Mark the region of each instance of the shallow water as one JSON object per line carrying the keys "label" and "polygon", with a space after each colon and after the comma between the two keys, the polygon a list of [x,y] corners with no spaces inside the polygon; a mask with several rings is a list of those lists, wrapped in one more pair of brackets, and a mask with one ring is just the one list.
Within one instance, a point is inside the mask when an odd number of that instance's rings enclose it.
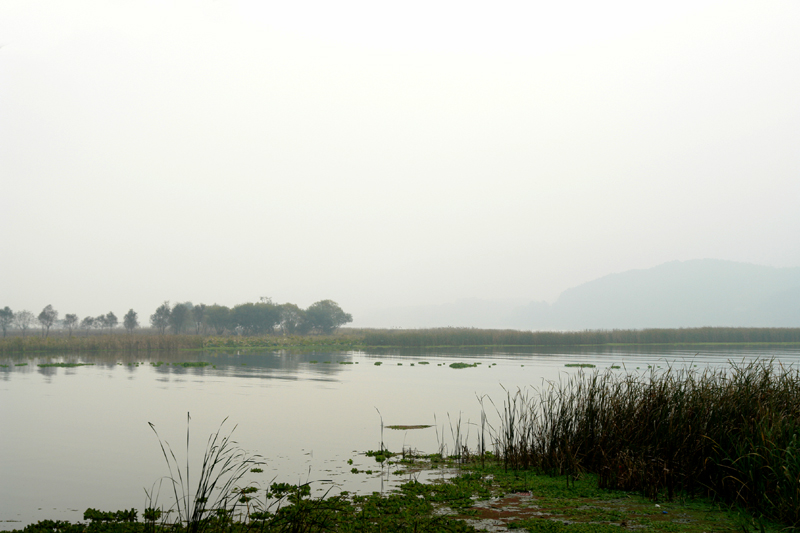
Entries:
{"label": "shallow water", "polygon": [[[191,414],[190,430],[191,484],[196,480],[199,459],[208,438],[226,418],[223,434],[236,427],[233,436],[242,448],[265,459],[264,473],[252,475],[250,480],[265,487],[273,480],[293,483],[311,481],[316,492],[347,490],[365,492],[387,490],[408,479],[409,475],[396,475],[363,454],[382,445],[399,452],[404,446],[428,453],[453,449],[457,427],[475,448],[480,411],[479,395],[491,416],[494,404],[500,407],[507,390],[541,386],[581,371],[564,365],[570,363],[590,363],[600,369],[621,366],[620,372],[648,372],[648,366],[656,369],[721,367],[762,358],[789,365],[800,366],[800,347],[700,347],[692,348],[649,347],[639,348],[386,350],[366,352],[307,353],[203,353],[43,357],[6,357],[0,363],[0,416],[0,529],[15,529],[44,518],[79,521],[88,506],[108,511],[134,507],[140,511],[146,506],[145,491],[168,473],[156,436],[147,424],[151,422],[182,463],[186,454],[187,413]],[[385,425],[433,424],[425,430],[381,430],[381,419]],[[80,362],[92,365],[67,368],[37,366],[53,362]],[[174,365],[186,361],[207,361],[214,365],[198,369]],[[459,361],[482,364],[472,368],[452,369],[447,365]],[[158,501],[169,506],[171,499],[164,485]],[[351,468],[374,469],[373,474],[351,473]],[[445,474],[430,472],[416,475],[422,479]]]}

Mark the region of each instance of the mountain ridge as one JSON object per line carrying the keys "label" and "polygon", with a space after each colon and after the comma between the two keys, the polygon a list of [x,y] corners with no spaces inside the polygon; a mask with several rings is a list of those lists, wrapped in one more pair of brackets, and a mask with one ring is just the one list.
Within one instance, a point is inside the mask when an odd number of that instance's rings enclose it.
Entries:
{"label": "mountain ridge", "polygon": [[736,327],[800,327],[800,267],[773,267],[716,259],[695,259],[683,261],[671,261],[649,268],[609,274],[564,290],[554,303],[531,301],[522,305],[519,300],[483,300],[474,298],[433,306],[417,306],[376,310],[367,321],[370,327],[500,327],[535,330],[668,328],[713,326]]}

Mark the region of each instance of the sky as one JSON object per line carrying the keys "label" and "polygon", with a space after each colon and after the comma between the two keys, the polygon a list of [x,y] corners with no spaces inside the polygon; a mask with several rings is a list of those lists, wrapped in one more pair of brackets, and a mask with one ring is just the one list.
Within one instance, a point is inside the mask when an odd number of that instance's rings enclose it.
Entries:
{"label": "sky", "polygon": [[81,316],[134,309],[145,318],[163,301],[232,305],[265,297],[306,307],[319,299],[334,299],[358,321],[377,308],[445,303],[467,298],[553,302],[563,290],[608,274],[678,260],[714,258],[780,267],[800,266],[800,3],[794,1],[552,2],[411,0],[402,2],[200,0],[72,1],[0,0],[0,305],[39,312],[45,305]]}

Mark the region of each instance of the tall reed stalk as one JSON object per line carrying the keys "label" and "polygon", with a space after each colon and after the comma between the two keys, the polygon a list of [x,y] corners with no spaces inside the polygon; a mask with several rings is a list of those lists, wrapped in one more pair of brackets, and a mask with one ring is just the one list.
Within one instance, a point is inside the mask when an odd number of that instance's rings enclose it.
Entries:
{"label": "tall reed stalk", "polygon": [[[178,522],[184,524],[188,533],[200,533],[206,529],[215,514],[219,516],[234,516],[237,506],[242,500],[236,489],[236,485],[251,468],[261,464],[257,456],[250,456],[240,448],[231,439],[235,426],[226,437],[220,434],[227,417],[222,423],[217,431],[209,436],[202,462],[196,487],[193,493],[191,488],[189,448],[190,444],[190,433],[189,426],[191,418],[187,412],[186,451],[186,463],[182,469],[170,445],[159,436],[153,424],[148,423],[157,437],[170,474],[166,479],[171,484],[175,500],[174,509],[178,515]],[[154,499],[148,494],[150,501]]]}

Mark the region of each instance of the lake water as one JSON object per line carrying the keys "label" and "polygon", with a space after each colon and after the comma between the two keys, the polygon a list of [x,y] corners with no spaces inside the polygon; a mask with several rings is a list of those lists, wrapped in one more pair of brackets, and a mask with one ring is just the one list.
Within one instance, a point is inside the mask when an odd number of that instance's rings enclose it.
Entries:
{"label": "lake water", "polygon": [[[600,369],[622,366],[619,372],[645,372],[651,368],[718,367],[764,358],[788,365],[800,366],[800,347],[699,347],[693,348],[626,348],[431,350],[316,353],[201,353],[43,357],[3,357],[0,369],[0,529],[16,529],[41,519],[80,520],[88,507],[109,511],[134,507],[141,511],[146,506],[145,491],[168,473],[157,438],[147,423],[152,423],[182,462],[186,454],[187,413],[191,413],[189,453],[194,477],[207,439],[227,417],[223,434],[236,427],[232,437],[248,452],[261,455],[266,462],[262,472],[248,479],[266,488],[272,480],[292,483],[312,481],[315,493],[344,490],[364,492],[387,490],[408,479],[410,474],[397,475],[364,455],[364,451],[381,447],[381,418],[386,425],[434,424],[425,430],[383,430],[383,442],[393,452],[405,447],[431,453],[443,446],[452,451],[455,428],[459,426],[474,449],[481,409],[478,396],[485,396],[501,407],[506,390],[538,386],[580,371],[564,364],[589,363]],[[56,362],[78,362],[92,365],[67,368],[38,366]],[[187,368],[175,363],[204,360],[214,366]],[[448,364],[459,361],[482,364],[474,368],[452,369]],[[158,501],[169,506],[171,500],[164,485]],[[443,473],[412,474],[423,480]],[[353,467],[374,473],[350,473]]]}

